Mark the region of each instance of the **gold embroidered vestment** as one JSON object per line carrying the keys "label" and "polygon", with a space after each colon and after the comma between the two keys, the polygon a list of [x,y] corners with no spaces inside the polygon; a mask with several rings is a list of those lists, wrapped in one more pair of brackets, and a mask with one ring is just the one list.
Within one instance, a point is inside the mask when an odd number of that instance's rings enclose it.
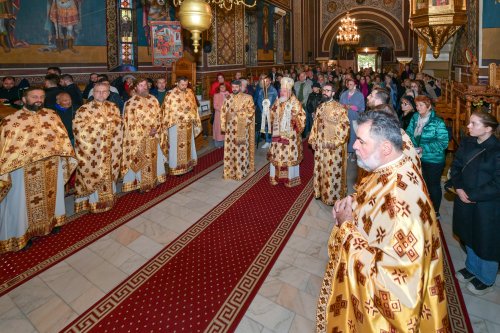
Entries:
{"label": "gold embroidered vestment", "polygon": [[434,211],[425,189],[423,178],[407,156],[402,155],[399,159],[374,171],[364,178],[353,198],[353,218],[343,223],[340,228],[335,226],[331,234],[328,247],[330,260],[327,266],[318,302],[317,317],[317,332],[324,332],[450,332],[443,269],[443,258],[442,243]]}
{"label": "gold embroidered vestment", "polygon": [[195,137],[201,133],[202,128],[195,96],[192,90],[188,88],[183,91],[176,86],[166,94],[161,110],[162,118],[162,122],[166,130],[177,125],[177,138],[169,138],[169,144],[175,144],[177,149],[177,154],[176,158],[177,164],[175,167],[170,166],[169,173],[175,175],[183,174],[191,170],[197,164],[197,160],[193,159],[191,155],[192,136],[193,132]]}
{"label": "gold embroidered vestment", "polygon": [[316,115],[308,141],[315,151],[314,160],[314,194],[315,198],[319,198],[328,205],[333,205],[335,201],[341,199],[346,196],[347,191],[346,172],[346,162],[347,156],[346,143],[348,139],[350,126],[348,117],[344,107],[336,101],[331,101],[320,104],[316,111]]}
{"label": "gold embroidered vestment", "polygon": [[75,152],[78,162],[75,185],[77,197],[85,197],[96,191],[98,192],[99,202],[88,205],[88,200],[80,202],[75,205],[75,212],[89,209],[93,212],[101,212],[111,209],[115,200],[115,196],[113,192],[112,183],[117,181],[120,174],[120,167],[122,152],[122,144],[123,134],[122,121],[119,110],[115,104],[108,101],[98,102],[94,100],[79,108],[73,121],[73,129],[75,137]]}
{"label": "gold embroidered vestment", "polygon": [[[165,175],[157,175],[157,148],[159,143],[162,153],[167,156],[167,139],[166,134],[162,131],[161,118],[161,110],[158,101],[154,96],[150,95],[143,97],[136,95],[127,100],[124,108],[123,131],[123,153],[121,167],[121,176],[124,177],[129,170],[136,173],[141,171],[141,183],[137,184],[136,182],[124,183],[122,190],[126,192],[141,188],[142,191],[147,191],[155,187],[158,182],[163,182],[167,179]],[[152,129],[156,130],[156,134],[150,135]]]}
{"label": "gold embroidered vestment", "polygon": [[[301,134],[305,125],[305,113],[300,102],[293,94],[288,101],[281,102],[278,98],[271,108],[272,142],[268,154],[268,160],[277,167],[286,166],[294,166],[299,165],[302,160],[303,156]],[[291,115],[290,124],[287,124],[290,130],[283,130],[283,118],[288,104],[291,110]]]}
{"label": "gold embroidered vestment", "polygon": [[221,131],[225,132],[224,159],[224,170],[223,175],[224,179],[231,179],[240,180],[246,177],[248,173],[254,171],[255,141],[255,107],[251,96],[241,92],[236,95],[232,94],[228,95],[223,104],[221,111]]}
{"label": "gold embroidered vestment", "polygon": [[[0,253],[19,250],[25,246],[31,237],[49,234],[53,227],[63,225],[65,221],[65,214],[56,216],[56,205],[58,166],[61,161],[64,184],[68,181],[76,166],[73,149],[66,130],[58,115],[52,109],[42,109],[36,112],[29,111],[24,108],[4,118],[0,124],[0,202],[7,196],[13,185],[11,181],[10,173],[24,167],[24,191],[26,199],[27,219],[28,228],[23,236],[0,240]],[[3,224],[10,221],[2,221]]]}

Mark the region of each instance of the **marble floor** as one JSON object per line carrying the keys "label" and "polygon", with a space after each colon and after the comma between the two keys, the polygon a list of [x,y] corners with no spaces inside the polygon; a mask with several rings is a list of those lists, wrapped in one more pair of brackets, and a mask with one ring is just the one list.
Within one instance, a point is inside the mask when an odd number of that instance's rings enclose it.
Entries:
{"label": "marble floor", "polygon": [[[138,268],[239,186],[241,182],[231,181],[221,181],[222,168],[218,168],[211,173],[107,235],[0,298],[0,332],[10,333],[57,332],[92,305]],[[239,333],[251,333],[292,332],[301,333],[314,331],[316,303],[327,259],[327,241],[332,227],[331,208],[316,200],[312,200],[294,232],[236,330]],[[461,284],[462,289],[475,332],[500,332],[500,279],[497,280],[494,292],[481,297],[474,296]],[[444,233],[455,266],[458,270],[464,266],[465,256],[451,233],[452,202],[444,200],[441,211]],[[266,164],[265,150],[259,148],[256,153],[256,169]]]}

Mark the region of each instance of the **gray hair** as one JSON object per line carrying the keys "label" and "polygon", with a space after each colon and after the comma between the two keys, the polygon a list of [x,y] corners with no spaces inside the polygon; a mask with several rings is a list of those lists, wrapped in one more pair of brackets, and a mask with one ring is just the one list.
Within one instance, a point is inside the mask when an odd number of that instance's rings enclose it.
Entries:
{"label": "gray hair", "polygon": [[379,141],[386,140],[390,142],[397,151],[401,152],[403,144],[402,135],[398,118],[390,114],[385,112],[375,111],[368,111],[360,113],[358,120],[357,119],[358,126],[365,123],[371,123],[370,135]]}
{"label": "gray hair", "polygon": [[375,96],[373,96],[383,104],[388,104],[390,100],[390,94],[388,90],[386,88],[376,87],[377,88],[373,88],[372,92],[374,92]]}

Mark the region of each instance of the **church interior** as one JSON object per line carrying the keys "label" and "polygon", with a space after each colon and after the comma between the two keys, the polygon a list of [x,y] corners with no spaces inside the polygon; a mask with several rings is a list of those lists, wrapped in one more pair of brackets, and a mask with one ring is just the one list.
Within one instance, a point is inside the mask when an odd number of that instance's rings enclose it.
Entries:
{"label": "church interior", "polygon": [[[230,332],[247,333],[316,332],[318,298],[329,257],[329,237],[334,226],[332,207],[312,197],[313,153],[304,142],[304,160],[301,166],[302,185],[296,187],[268,186],[268,153],[258,145],[255,149],[255,170],[243,181],[223,179],[223,154],[212,139],[214,103],[211,87],[221,74],[229,84],[234,77],[247,80],[250,92],[259,84],[260,74],[290,76],[306,70],[318,81],[318,76],[338,78],[336,88],[346,73],[367,73],[383,82],[387,74],[404,87],[403,73],[421,73],[425,83],[440,91],[433,99],[435,113],[445,121],[450,136],[442,182],[466,131],[472,113],[482,110],[500,119],[500,0],[70,0],[0,0],[0,79],[12,77],[18,90],[45,85],[49,68],[54,67],[69,75],[80,91],[84,92],[93,74],[106,75],[110,84],[126,90],[128,78],[149,80],[155,86],[158,79],[166,79],[167,91],[185,76],[196,96],[202,131],[194,140],[199,163],[187,175],[167,176],[167,181],[149,192],[118,193],[115,209],[104,213],[74,213],[75,194],[68,181],[64,198],[67,223],[48,235],[32,239],[28,248],[0,253],[0,332]],[[465,265],[466,252],[453,231],[453,196],[444,190],[439,219],[449,275],[446,287],[453,332],[500,332],[500,279],[496,279],[490,293],[477,296],[453,275]],[[23,106],[0,98],[0,121]],[[354,191],[355,177],[349,180],[349,166],[347,170],[349,193]],[[357,30],[344,32],[349,19]]]}

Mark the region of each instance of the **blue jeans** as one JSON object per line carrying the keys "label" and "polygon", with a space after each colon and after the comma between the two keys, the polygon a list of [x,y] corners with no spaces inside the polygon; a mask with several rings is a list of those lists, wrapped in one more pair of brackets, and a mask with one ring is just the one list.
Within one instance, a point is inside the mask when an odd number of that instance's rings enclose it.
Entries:
{"label": "blue jeans", "polygon": [[467,257],[465,265],[468,271],[472,273],[483,283],[489,286],[494,284],[495,282],[499,266],[499,262],[485,260],[476,255],[472,248],[466,246]]}
{"label": "blue jeans", "polygon": [[[272,136],[271,133],[269,133],[268,125],[266,123],[265,128],[265,142],[267,143],[271,143]],[[261,138],[260,125],[257,130],[255,135],[256,145],[258,145],[260,141]]]}

